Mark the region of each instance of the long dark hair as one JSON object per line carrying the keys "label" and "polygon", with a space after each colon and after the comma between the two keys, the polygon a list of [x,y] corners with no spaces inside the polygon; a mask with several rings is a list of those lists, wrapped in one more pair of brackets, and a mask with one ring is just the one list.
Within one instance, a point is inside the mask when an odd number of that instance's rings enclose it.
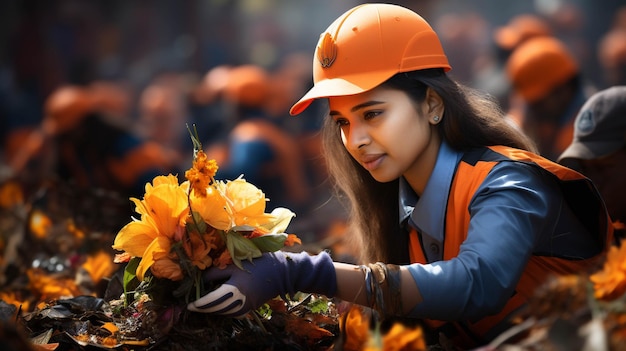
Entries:
{"label": "long dark hair", "polygon": [[[350,232],[351,238],[360,250],[354,250],[360,254],[359,259],[364,262],[380,261],[391,262],[398,260],[392,252],[398,252],[391,238],[398,238],[395,234],[401,231],[398,221],[398,180],[385,183],[378,182],[359,164],[349,154],[342,143],[339,129],[331,118],[325,118],[322,128],[323,152],[328,165],[329,173],[337,188],[339,196],[345,196],[350,203]],[[406,92],[416,105],[423,102],[428,88],[434,90],[442,99],[445,110],[438,128],[441,138],[456,150],[465,150],[481,146],[504,145],[526,150],[537,152],[535,144],[508,120],[500,107],[492,97],[455,82],[440,69],[430,69],[396,74],[382,85]],[[409,248],[401,248],[407,253]]]}

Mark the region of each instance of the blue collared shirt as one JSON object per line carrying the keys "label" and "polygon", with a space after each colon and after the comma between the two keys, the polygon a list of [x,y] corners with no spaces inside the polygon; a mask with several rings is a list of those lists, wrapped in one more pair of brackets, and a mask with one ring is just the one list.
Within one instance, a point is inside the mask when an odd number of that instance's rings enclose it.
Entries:
{"label": "blue collared shirt", "polygon": [[423,246],[428,264],[412,264],[408,266],[424,300],[415,306],[410,314],[415,317],[445,320],[476,320],[499,311],[513,294],[516,285],[528,261],[532,254],[554,254],[567,257],[589,257],[598,253],[602,246],[583,227],[567,205],[555,178],[542,169],[519,162],[499,162],[492,170],[478,189],[469,206],[471,218],[467,238],[461,246],[458,257],[442,261],[446,210],[450,189],[457,165],[461,160],[462,152],[455,151],[444,142],[440,148],[434,169],[421,197],[417,196],[405,181],[401,178],[399,191],[400,209],[400,220],[421,232]]}

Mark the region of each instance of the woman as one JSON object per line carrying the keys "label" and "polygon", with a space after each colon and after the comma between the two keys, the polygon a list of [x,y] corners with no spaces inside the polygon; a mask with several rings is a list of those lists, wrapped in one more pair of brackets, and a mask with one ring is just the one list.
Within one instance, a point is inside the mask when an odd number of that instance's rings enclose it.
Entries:
{"label": "woman", "polygon": [[190,310],[239,316],[270,298],[299,291],[319,293],[372,307],[383,314],[427,319],[434,328],[449,320],[461,347],[486,343],[506,327],[507,317],[525,303],[535,288],[552,274],[576,273],[593,265],[612,238],[605,207],[590,181],[577,173],[537,156],[530,140],[508,124],[495,103],[451,80],[445,72],[451,69],[435,32],[419,15],[403,7],[387,4],[365,4],[351,9],[336,20],[320,37],[314,60],[314,87],[290,109],[294,115],[303,111],[314,99],[328,98],[330,112],[323,127],[324,145],[330,172],[342,192],[350,199],[352,228],[366,264],[358,266],[333,261],[324,253],[313,256],[278,252],[256,259],[245,267],[249,272],[236,269],[212,270],[205,277],[210,280],[228,279],[221,287],[189,305]]}

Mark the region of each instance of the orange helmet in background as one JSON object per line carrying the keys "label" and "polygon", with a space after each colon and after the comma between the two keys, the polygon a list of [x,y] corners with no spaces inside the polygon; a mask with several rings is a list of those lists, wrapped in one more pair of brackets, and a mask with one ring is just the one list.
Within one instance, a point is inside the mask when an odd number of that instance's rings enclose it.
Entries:
{"label": "orange helmet in background", "polygon": [[297,115],[307,108],[314,99],[335,96],[353,95],[373,89],[397,73],[432,68],[441,68],[447,71],[451,69],[438,37],[430,25],[418,14],[401,6],[389,4],[364,4],[355,7],[341,15],[321,35],[315,51],[313,63],[313,75],[314,85],[290,110],[290,114]]}
{"label": "orange helmet in background", "polygon": [[579,74],[579,66],[573,56],[562,42],[552,37],[537,37],[528,40],[515,49],[507,61],[506,68],[507,74],[516,92],[520,94],[527,103],[533,103],[545,96],[560,85],[565,83]]}
{"label": "orange helmet in background", "polygon": [[226,83],[223,90],[224,97],[227,101],[248,107],[262,107],[264,104],[269,94],[269,88],[270,77],[267,71],[258,65],[251,64],[247,64],[231,68],[226,75]]}
{"label": "orange helmet in background", "polygon": [[512,50],[527,40],[534,37],[548,36],[552,36],[552,30],[545,20],[536,15],[530,14],[521,14],[514,17],[505,25],[496,29],[493,36],[496,44],[503,49],[508,50]]}
{"label": "orange helmet in background", "polygon": [[44,106],[44,116],[43,127],[45,132],[52,135],[59,134],[69,130],[78,125],[84,117],[96,109],[96,105],[94,99],[87,89],[79,86],[71,85],[65,85],[56,89],[46,100]]}

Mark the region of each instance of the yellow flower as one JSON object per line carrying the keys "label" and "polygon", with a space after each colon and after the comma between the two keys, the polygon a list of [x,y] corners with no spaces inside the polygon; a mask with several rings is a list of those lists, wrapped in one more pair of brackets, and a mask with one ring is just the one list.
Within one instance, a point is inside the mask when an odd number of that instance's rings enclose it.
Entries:
{"label": "yellow flower", "polygon": [[142,259],[137,269],[137,278],[142,280],[146,271],[154,262],[154,250],[162,250],[165,245],[165,241],[157,242],[161,238],[167,238],[169,247],[169,240],[181,240],[185,222],[189,212],[187,193],[189,182],[179,185],[176,177],[171,174],[167,176],[159,176],[155,177],[152,184],[146,183],[144,200],[130,198],[136,205],[135,211],[141,215],[141,219],[130,222],[119,231],[112,247],[117,250],[125,251],[134,257],[141,257]]}
{"label": "yellow flower", "polygon": [[232,220],[227,208],[227,201],[219,187],[223,187],[223,183],[217,182],[208,188],[205,196],[201,196],[194,192],[190,193],[190,200],[192,211],[199,213],[203,220],[209,225],[214,228],[222,230],[227,230],[231,228]]}
{"label": "yellow flower", "polygon": [[256,226],[262,225],[272,220],[273,216],[265,213],[266,203],[267,200],[264,193],[254,185],[245,181],[242,177],[228,182],[227,181],[225,189],[225,194],[228,200],[232,214],[233,224],[237,226],[245,225]]}
{"label": "yellow flower", "polygon": [[611,246],[602,270],[590,276],[590,280],[594,283],[594,294],[596,298],[609,301],[618,298],[626,293],[626,243],[622,243],[621,247]]}
{"label": "yellow flower", "polygon": [[[136,272],[137,277],[140,281],[144,278],[146,270],[150,269],[155,276],[159,278],[167,278],[162,276],[158,270],[161,266],[158,267],[156,273],[152,266],[158,261],[171,259],[170,254],[171,244],[169,238],[162,236],[158,236],[147,246],[141,260],[138,265]],[[181,280],[182,278],[182,271],[181,273]]]}

